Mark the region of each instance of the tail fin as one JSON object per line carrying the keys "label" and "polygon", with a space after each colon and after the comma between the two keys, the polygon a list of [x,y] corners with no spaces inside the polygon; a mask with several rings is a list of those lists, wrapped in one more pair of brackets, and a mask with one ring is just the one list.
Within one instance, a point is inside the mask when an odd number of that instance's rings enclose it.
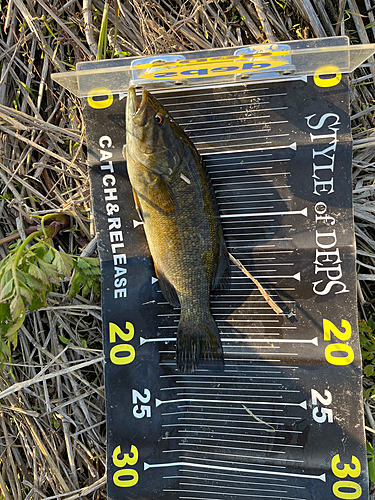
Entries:
{"label": "tail fin", "polygon": [[218,329],[210,313],[207,317],[202,320],[198,318],[190,316],[180,319],[177,336],[177,369],[184,373],[189,373],[194,372],[196,368],[223,369],[224,365],[223,351]]}

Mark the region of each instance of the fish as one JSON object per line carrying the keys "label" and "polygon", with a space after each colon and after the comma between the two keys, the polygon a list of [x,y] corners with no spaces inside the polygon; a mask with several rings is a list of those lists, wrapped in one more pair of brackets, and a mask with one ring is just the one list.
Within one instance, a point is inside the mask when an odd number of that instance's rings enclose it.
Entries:
{"label": "fish", "polygon": [[171,305],[180,308],[180,317],[177,331],[176,354],[177,370],[183,373],[190,373],[201,367],[224,369],[223,351],[219,331],[210,311],[210,295],[212,291],[229,289],[230,277],[230,262],[220,221],[218,207],[210,178],[201,157],[190,139],[156,97],[144,89],[139,103],[134,86],[128,89],[126,109],[126,142],[124,153],[136,208],[142,221],[147,241],[162,294]]}

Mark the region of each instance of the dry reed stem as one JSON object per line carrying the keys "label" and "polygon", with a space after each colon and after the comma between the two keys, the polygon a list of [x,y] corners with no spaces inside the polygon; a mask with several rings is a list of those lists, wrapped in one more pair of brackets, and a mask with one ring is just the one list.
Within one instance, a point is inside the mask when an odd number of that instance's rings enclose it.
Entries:
{"label": "dry reed stem", "polygon": [[253,282],[256,286],[266,301],[274,311],[277,315],[283,312],[281,308],[278,306],[259,282],[258,280],[254,278],[251,274],[239,260],[234,257],[230,252],[229,254],[230,260]]}

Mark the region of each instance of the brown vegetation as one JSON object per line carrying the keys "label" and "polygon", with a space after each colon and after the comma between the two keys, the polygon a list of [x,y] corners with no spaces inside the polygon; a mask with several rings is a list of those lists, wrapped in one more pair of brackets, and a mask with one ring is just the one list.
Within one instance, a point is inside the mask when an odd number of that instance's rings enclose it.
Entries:
{"label": "brown vegetation", "polygon": [[[79,62],[96,58],[103,11],[109,7],[105,57],[122,57],[240,45],[303,38],[348,35],[352,44],[375,42],[375,11],[372,0],[236,0],[232,2],[216,0],[113,0],[109,3],[101,0],[2,0],[0,18],[0,240],[16,230],[25,239],[26,231],[34,222],[30,215],[44,215],[61,211],[70,216],[70,228],[55,237],[55,246],[65,252],[89,256],[95,252],[95,241],[90,218],[90,197],[85,150],[85,136],[79,100],[51,81],[51,73],[69,71]],[[0,373],[0,497],[6,500],[105,499],[105,419],[100,304],[94,295],[68,300],[69,279],[59,289],[49,295],[47,306],[28,315],[19,333],[18,347]],[[375,62],[370,60],[355,71],[352,77],[352,127],[354,143],[353,184],[357,245],[359,309],[365,322],[374,314],[375,248],[374,180],[375,176]],[[6,241],[0,248],[0,260],[10,252]]]}

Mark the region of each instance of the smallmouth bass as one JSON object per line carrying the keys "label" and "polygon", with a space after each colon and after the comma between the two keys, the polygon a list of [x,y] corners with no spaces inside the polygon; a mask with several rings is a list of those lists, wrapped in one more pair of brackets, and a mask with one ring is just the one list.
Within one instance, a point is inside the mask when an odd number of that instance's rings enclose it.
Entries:
{"label": "smallmouth bass", "polygon": [[229,287],[230,264],[221,226],[214,192],[206,169],[194,145],[157,99],[144,89],[140,104],[134,88],[129,87],[126,111],[126,140],[125,155],[136,207],[144,223],[145,233],[162,293],[171,305],[181,308],[177,337],[177,367],[179,371],[189,373],[202,366],[223,367],[223,353],[218,328],[211,314],[209,301],[211,290]]}

